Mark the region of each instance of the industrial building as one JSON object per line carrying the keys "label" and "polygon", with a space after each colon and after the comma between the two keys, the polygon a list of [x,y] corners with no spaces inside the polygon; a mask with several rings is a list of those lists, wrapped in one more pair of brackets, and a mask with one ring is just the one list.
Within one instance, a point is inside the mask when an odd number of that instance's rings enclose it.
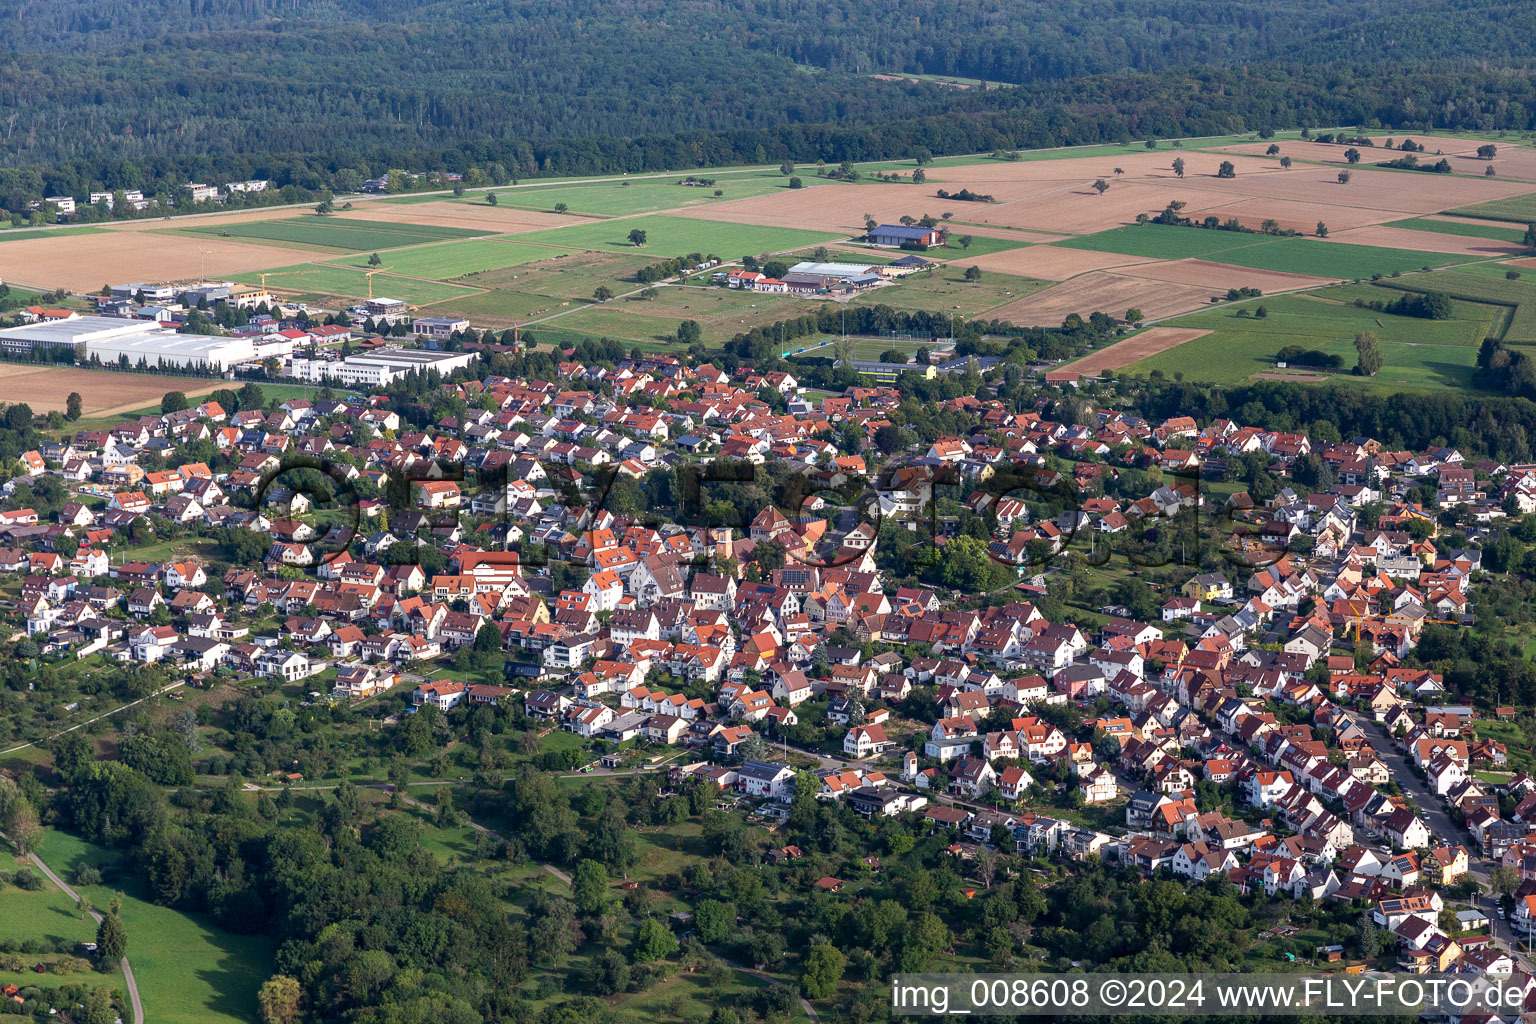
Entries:
{"label": "industrial building", "polygon": [[258,350],[251,338],[230,338],[179,334],[152,320],[127,320],[111,317],[86,316],[40,323],[0,330],[0,350],[16,353],[28,353],[38,348],[71,347],[84,355],[83,363],[93,357],[104,365],[120,365],[125,358],[129,367],[140,365],[192,367],[224,371],[236,364],[278,353],[268,349]]}
{"label": "industrial building", "polygon": [[353,354],[343,359],[309,359],[294,357],[289,372],[293,377],[312,382],[334,381],[346,385],[387,385],[416,369],[423,372],[434,369],[444,374],[470,365],[478,356],[473,352],[439,352],[416,349],[406,349],[390,346],[367,352]]}

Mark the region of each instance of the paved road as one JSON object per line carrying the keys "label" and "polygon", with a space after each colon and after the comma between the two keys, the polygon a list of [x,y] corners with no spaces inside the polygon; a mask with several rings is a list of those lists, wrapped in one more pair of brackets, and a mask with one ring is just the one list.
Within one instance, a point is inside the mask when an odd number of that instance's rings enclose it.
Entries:
{"label": "paved road", "polygon": [[[1493,863],[1474,852],[1479,848],[1472,836],[1446,812],[1442,798],[1432,792],[1428,784],[1413,772],[1409,763],[1383,725],[1362,717],[1361,721],[1374,733],[1372,745],[1403,792],[1415,801],[1434,834],[1465,846],[1469,852],[1469,872],[1485,889],[1489,889],[1489,876]],[[1533,973],[1533,961],[1522,949],[1519,940],[1508,921],[1497,916],[1498,900],[1496,894],[1492,899],[1475,901],[1489,915],[1490,933],[1498,944],[1513,955],[1520,970]]]}
{"label": "paved road", "polygon": [[[128,958],[124,955],[120,963],[132,1009],[132,1018],[135,1024],[144,1024],[145,1020],[142,1002],[134,974]],[[68,897],[79,902],[80,895],[66,883],[45,863],[33,852],[29,852],[26,856],[36,867]],[[93,908],[89,911],[93,919],[99,923],[103,920],[103,915]]]}

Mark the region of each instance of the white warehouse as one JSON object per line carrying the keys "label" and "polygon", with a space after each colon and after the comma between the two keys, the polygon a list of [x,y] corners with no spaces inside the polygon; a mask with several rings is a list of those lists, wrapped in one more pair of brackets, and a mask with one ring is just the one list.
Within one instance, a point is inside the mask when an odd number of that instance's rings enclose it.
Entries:
{"label": "white warehouse", "polygon": [[168,329],[133,335],[122,335],[86,343],[87,353],[106,365],[119,364],[126,357],[128,367],[136,367],[142,359],[148,366],[194,366],[223,371],[238,363],[251,361],[259,357],[253,339],[249,337],[223,337],[180,334]]}
{"label": "white warehouse", "polygon": [[221,372],[238,363],[287,354],[292,345],[257,347],[254,339],[247,337],[223,337],[179,334],[152,320],[130,320],[111,317],[85,316],[0,330],[0,349],[24,354],[37,348],[58,347],[83,348],[86,359],[93,356],[104,366],[118,365],[125,356],[129,367],[137,367],[141,361],[152,367],[166,365],[210,368]]}

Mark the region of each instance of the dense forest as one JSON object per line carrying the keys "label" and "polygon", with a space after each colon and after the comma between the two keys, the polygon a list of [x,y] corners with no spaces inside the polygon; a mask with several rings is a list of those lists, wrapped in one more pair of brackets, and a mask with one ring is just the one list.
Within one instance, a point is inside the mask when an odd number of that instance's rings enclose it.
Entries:
{"label": "dense forest", "polygon": [[[917,146],[943,153],[1308,125],[1529,129],[1536,114],[1536,86],[1517,63],[1532,55],[1536,9],[1488,0],[1201,4],[1180,0],[1085,0],[1048,6],[1041,0],[914,0],[894,9],[852,2],[657,0],[445,3],[434,0],[174,0],[36,3],[0,0],[12,50],[0,67],[0,203],[106,187],[167,191],[178,183],[262,177],[308,189],[339,188],[389,169],[483,171],[493,180],[547,174],[677,169],[734,163],[908,157]],[[966,76],[1009,87],[980,89],[875,77],[916,73]]]}

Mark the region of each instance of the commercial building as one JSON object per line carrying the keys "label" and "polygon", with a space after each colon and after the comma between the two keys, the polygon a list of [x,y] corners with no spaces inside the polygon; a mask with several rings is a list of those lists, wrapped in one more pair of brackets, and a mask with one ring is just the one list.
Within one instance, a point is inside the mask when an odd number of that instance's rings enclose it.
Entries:
{"label": "commercial building", "polygon": [[124,334],[86,342],[86,352],[108,366],[115,364],[133,368],[143,363],[151,367],[168,366],[208,369],[222,372],[237,364],[279,354],[270,350],[259,350],[251,337],[223,337],[182,334],[161,328],[155,321],[142,321],[157,330],[136,334]]}
{"label": "commercial building", "polygon": [[334,381],[346,385],[386,385],[412,371],[424,372],[435,369],[444,374],[470,365],[478,356],[473,352],[439,352],[414,349],[404,349],[390,346],[367,352],[355,353],[343,359],[317,359],[293,358],[289,372],[293,377],[312,382]]}
{"label": "commercial building", "polygon": [[73,347],[112,339],[161,332],[160,325],[152,321],[142,321],[96,316],[82,316],[68,319],[52,320],[0,330],[0,348],[7,352],[24,354],[40,348]]}
{"label": "commercial building", "polygon": [[413,319],[412,332],[419,337],[442,338],[449,338],[455,333],[466,331],[469,327],[469,321],[465,319],[442,317],[429,317]]}

